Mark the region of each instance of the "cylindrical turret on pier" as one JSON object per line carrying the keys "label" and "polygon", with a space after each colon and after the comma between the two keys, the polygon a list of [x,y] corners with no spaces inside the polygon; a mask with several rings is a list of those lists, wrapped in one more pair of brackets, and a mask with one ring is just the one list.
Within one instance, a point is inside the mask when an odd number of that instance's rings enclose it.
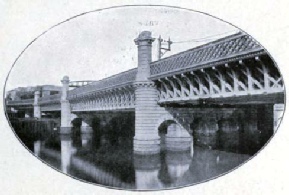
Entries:
{"label": "cylindrical turret on pier", "polygon": [[41,110],[39,102],[40,94],[40,90],[39,92],[38,90],[34,92],[34,105],[33,103],[34,108],[34,112],[33,116],[36,118],[41,118]]}
{"label": "cylindrical turret on pier", "polygon": [[71,109],[69,101],[67,100],[69,87],[69,78],[68,76],[64,76],[62,80],[61,79],[62,85],[61,103],[61,128],[60,133],[70,133],[71,131]]}
{"label": "cylindrical turret on pier", "polygon": [[135,87],[135,127],[134,148],[134,152],[140,154],[145,154],[160,153],[160,140],[157,129],[155,125],[158,118],[158,114],[155,110],[157,106],[158,92],[154,83],[149,80],[150,74],[150,65],[152,58],[152,43],[155,39],[151,37],[151,32],[145,31],[140,34],[138,38],[134,40],[138,48],[138,70],[136,78]]}

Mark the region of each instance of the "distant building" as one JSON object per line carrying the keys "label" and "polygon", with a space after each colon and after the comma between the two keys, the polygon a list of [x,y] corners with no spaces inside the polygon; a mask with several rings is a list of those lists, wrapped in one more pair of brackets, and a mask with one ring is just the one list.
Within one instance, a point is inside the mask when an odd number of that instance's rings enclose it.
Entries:
{"label": "distant building", "polygon": [[8,91],[6,97],[7,100],[16,100],[33,99],[34,97],[34,92],[36,91],[40,91],[40,96],[42,97],[56,94],[60,94],[61,90],[61,88],[60,86],[48,85],[43,85],[39,86],[35,86],[23,87],[19,87],[15,89]]}

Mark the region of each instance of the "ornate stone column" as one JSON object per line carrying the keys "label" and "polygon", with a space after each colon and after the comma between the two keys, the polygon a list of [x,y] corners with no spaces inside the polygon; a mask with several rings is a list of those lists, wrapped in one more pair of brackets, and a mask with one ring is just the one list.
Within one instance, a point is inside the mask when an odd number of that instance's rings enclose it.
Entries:
{"label": "ornate stone column", "polygon": [[35,91],[34,96],[34,105],[33,103],[34,108],[34,112],[33,116],[36,118],[39,118],[40,120],[41,116],[41,110],[39,102],[40,95],[40,91]]}
{"label": "ornate stone column", "polygon": [[154,83],[148,79],[150,75],[151,52],[152,44],[154,40],[151,36],[151,32],[143,31],[138,38],[134,40],[138,48],[138,70],[136,78],[135,87],[135,126],[134,149],[134,153],[141,154],[151,154],[160,152],[160,139],[158,135],[158,131],[155,125],[158,119],[158,113],[154,111],[156,111],[157,104],[158,94],[156,87]]}
{"label": "ornate stone column", "polygon": [[62,88],[61,103],[61,124],[60,133],[71,133],[71,109],[69,101],[67,99],[69,87],[69,78],[68,76],[64,76],[62,80],[61,79],[62,84]]}

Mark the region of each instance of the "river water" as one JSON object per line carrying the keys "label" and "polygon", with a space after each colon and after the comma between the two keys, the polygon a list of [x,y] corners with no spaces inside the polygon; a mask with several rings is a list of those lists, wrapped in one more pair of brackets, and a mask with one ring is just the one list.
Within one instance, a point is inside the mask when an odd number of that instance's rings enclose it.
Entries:
{"label": "river water", "polygon": [[111,142],[103,136],[100,138],[96,133],[86,134],[81,134],[79,128],[75,127],[71,135],[61,135],[51,124],[42,129],[51,130],[46,135],[29,137],[25,131],[19,134],[22,141],[31,151],[36,156],[48,164],[64,173],[74,177],[88,182],[102,185],[107,187],[136,190],[156,190],[180,187],[195,184],[216,177],[233,169],[249,159],[251,155],[223,151],[195,146],[191,146],[191,150],[174,152],[163,149],[160,154],[150,155],[137,155],[133,153],[132,146],[132,138],[117,138],[117,142]]}

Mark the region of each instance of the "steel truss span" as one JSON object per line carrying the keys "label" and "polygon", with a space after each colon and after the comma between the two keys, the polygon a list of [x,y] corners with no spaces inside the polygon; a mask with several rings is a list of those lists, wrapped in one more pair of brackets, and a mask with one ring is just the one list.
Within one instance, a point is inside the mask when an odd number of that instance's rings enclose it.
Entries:
{"label": "steel truss span", "polygon": [[284,92],[284,84],[281,76],[275,65],[268,56],[256,56],[251,58],[223,64],[193,71],[185,72],[181,74],[161,78],[156,81],[159,93],[159,103],[163,104],[164,103],[188,102],[201,99],[215,99],[222,98],[225,100],[230,97],[235,98],[262,95],[265,99],[267,95],[276,95],[276,99],[278,99],[278,94]]}
{"label": "steel truss span", "polygon": [[118,88],[102,91],[97,92],[84,95],[75,99],[70,99],[72,110],[73,112],[84,111],[97,111],[112,110],[116,110],[131,109],[135,107],[135,102],[134,87],[132,86],[125,86],[127,87]]}

